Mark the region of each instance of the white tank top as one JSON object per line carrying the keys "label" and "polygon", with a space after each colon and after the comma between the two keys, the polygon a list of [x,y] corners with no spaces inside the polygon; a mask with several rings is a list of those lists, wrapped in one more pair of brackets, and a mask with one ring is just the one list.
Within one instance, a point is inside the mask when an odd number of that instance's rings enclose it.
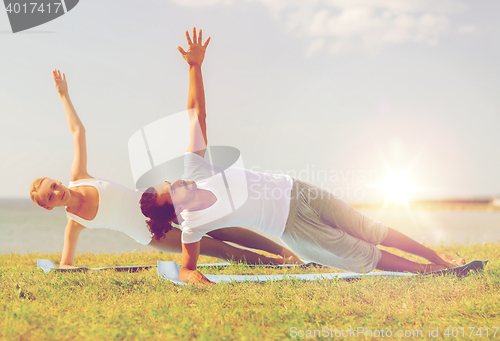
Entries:
{"label": "white tank top", "polygon": [[99,228],[105,228],[120,231],[128,235],[141,244],[146,245],[150,243],[152,238],[145,221],[146,219],[141,212],[139,203],[142,192],[131,189],[115,183],[100,179],[85,179],[71,182],[70,181],[68,188],[83,186],[91,186],[97,189],[99,193],[99,204],[97,213],[94,219],[89,221],[67,211],[67,217],[90,229]]}

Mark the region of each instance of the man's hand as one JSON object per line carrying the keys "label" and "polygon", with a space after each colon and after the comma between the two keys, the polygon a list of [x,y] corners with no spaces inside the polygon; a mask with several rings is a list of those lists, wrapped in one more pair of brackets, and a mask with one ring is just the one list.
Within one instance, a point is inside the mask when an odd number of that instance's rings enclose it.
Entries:
{"label": "man's hand", "polygon": [[53,79],[54,81],[54,85],[59,94],[67,93],[68,91],[68,87],[64,72],[61,77],[61,72],[58,70],[54,69],[52,72]]}
{"label": "man's hand", "polygon": [[212,282],[205,277],[202,273],[197,270],[193,270],[195,271],[190,272],[188,276],[187,275],[188,282],[189,284],[206,285],[212,285],[216,283]]}
{"label": "man's hand", "polygon": [[177,48],[184,58],[189,65],[194,66],[201,66],[203,62],[205,54],[206,48],[208,45],[210,40],[210,36],[202,46],[202,30],[200,29],[197,37],[195,26],[193,28],[193,34],[192,32],[193,39],[190,38],[188,31],[185,32],[188,45],[188,49],[187,52],[178,45]]}
{"label": "man's hand", "polygon": [[191,284],[206,285],[215,284],[210,281],[200,272],[196,268],[196,264],[199,256],[200,248],[200,241],[192,243],[182,243],[182,250],[181,261],[182,265],[180,269],[179,276],[180,281],[186,283]]}
{"label": "man's hand", "polygon": [[77,267],[70,265],[63,264],[65,265],[60,265],[59,268],[62,269],[72,269],[77,268]]}

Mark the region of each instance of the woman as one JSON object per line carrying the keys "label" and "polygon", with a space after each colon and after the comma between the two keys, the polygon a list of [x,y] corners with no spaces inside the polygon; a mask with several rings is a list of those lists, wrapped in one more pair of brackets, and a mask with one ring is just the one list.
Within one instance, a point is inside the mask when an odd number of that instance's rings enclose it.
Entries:
{"label": "woman", "polygon": [[[144,222],[144,218],[138,205],[142,193],[111,182],[95,178],[87,173],[87,151],[85,129],[77,114],[69,96],[68,87],[65,75],[58,70],[53,70],[52,74],[55,87],[59,94],[73,139],[74,147],[74,157],[71,169],[71,182],[67,188],[59,181],[45,177],[36,179],[32,184],[30,190],[31,199],[35,204],[48,210],[58,207],[66,207],[68,220],[65,231],[64,244],[60,267],[73,267],[78,239],[82,230],[86,228],[107,228],[121,231],[127,234],[143,245],[149,245],[160,251],[168,253],[181,253],[180,230],[175,228],[164,238],[158,240],[152,238]],[[266,263],[300,262],[298,257],[285,248],[258,234],[246,229],[238,227],[233,227],[211,233],[204,237],[201,243],[201,254],[226,260],[245,261],[252,264]],[[225,241],[251,248],[257,248],[282,257],[272,258],[229,245]]]}
{"label": "woman", "polygon": [[[255,172],[239,168],[226,168],[222,176],[212,176],[208,173],[212,166],[206,163],[204,157],[207,141],[205,101],[201,70],[206,48],[210,38],[202,45],[201,29],[198,35],[193,28],[192,39],[186,31],[188,51],[178,48],[190,67],[190,100],[188,104],[190,123],[190,140],[184,160],[184,171],[183,180],[162,183],[147,190],[141,197],[141,211],[149,218],[148,225],[155,238],[162,238],[172,232],[171,222],[182,223],[182,264],[179,275],[181,282],[204,284],[212,283],[196,269],[202,235],[225,227],[243,223],[248,226],[252,226],[267,234],[280,237],[283,242],[301,257],[323,265],[354,272],[368,272],[374,269],[424,273],[465,264],[465,259],[451,257],[425,247],[399,232],[367,217],[321,188],[281,174],[270,174]],[[377,248],[376,244],[395,248],[427,259],[431,264],[416,263]],[[224,196],[228,191],[242,203],[237,210],[227,209],[228,201]]]}

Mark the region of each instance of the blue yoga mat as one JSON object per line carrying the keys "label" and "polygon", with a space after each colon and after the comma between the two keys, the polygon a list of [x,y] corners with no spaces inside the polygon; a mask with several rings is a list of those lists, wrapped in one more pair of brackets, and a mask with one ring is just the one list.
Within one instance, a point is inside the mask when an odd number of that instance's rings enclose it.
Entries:
{"label": "blue yoga mat", "polygon": [[[368,276],[385,277],[399,277],[421,275],[412,273],[400,272],[381,272],[380,271],[363,274],[349,272],[344,273],[301,274],[273,275],[204,275],[211,281],[216,283],[233,282],[252,282],[275,281],[290,279],[296,279],[310,281],[324,279],[339,279],[348,280],[357,279]],[[157,266],[158,275],[162,278],[179,285],[186,285],[186,283],[181,282],[179,278],[180,267],[177,263],[173,262],[158,261]],[[488,261],[474,260],[462,266],[431,272],[424,275],[437,275],[454,274],[458,276],[463,276],[472,270],[481,270]]]}
{"label": "blue yoga mat", "polygon": [[[357,279],[368,276],[397,277],[414,276],[419,274],[400,272],[381,272],[380,271],[363,274],[349,272],[339,273],[299,274],[273,275],[204,275],[210,280],[215,283],[236,282],[253,282],[276,281],[288,279],[296,279],[309,281],[325,279],[337,279],[350,280]],[[168,261],[158,261],[157,265],[137,266],[102,267],[96,268],[80,267],[68,269],[58,269],[51,260],[41,259],[37,259],[37,267],[42,269],[46,273],[53,271],[67,272],[97,270],[109,270],[134,272],[148,268],[157,267],[157,272],[160,277],[173,283],[180,285],[186,285],[186,283],[180,282],[179,277],[180,266],[176,262]],[[465,275],[472,270],[478,271],[483,269],[489,260],[474,260],[462,266],[432,272],[424,275],[440,275],[453,274],[460,277]],[[315,266],[315,263],[309,262],[301,265],[290,264],[278,265],[252,265],[255,267],[273,267],[277,268],[290,267],[306,267]],[[216,263],[198,264],[197,267],[224,267],[232,264],[227,263]]]}
{"label": "blue yoga mat", "polygon": [[43,259],[37,259],[37,268],[40,268],[46,273],[50,272],[51,270],[63,272],[75,272],[93,270],[105,270],[112,269],[116,271],[136,272],[137,271],[154,267],[157,265],[135,266],[129,266],[107,267],[91,268],[87,267],[65,268],[57,268],[55,264],[51,260]]}
{"label": "blue yoga mat", "polygon": [[[64,268],[59,268],[55,265],[53,261],[45,259],[37,259],[37,267],[41,269],[46,273],[50,272],[51,270],[55,271],[66,272],[75,272],[93,270],[107,270],[112,269],[116,271],[121,271],[134,272],[154,267],[158,265],[134,266],[103,267],[92,268],[86,267]],[[304,261],[304,264],[297,265],[297,264],[270,265],[266,264],[259,265],[251,264],[244,266],[253,267],[270,267],[274,268],[291,267],[296,267],[307,268],[313,266],[322,266],[315,263],[311,262]],[[219,263],[214,263],[198,264],[197,267],[224,267],[232,264],[228,262],[221,262]]]}

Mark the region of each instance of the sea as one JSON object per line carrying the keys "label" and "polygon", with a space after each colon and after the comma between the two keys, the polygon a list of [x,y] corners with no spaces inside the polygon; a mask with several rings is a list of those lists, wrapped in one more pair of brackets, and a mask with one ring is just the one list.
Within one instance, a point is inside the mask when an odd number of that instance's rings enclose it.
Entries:
{"label": "sea", "polygon": [[[475,244],[500,242],[500,212],[466,211],[435,211],[395,209],[358,209],[362,213],[391,227],[426,245],[447,245],[457,243],[466,245]],[[28,199],[0,199],[0,252],[7,253],[53,253],[62,251],[64,236],[64,232],[67,220],[65,212],[63,208],[47,211],[36,206]],[[148,246],[141,245],[128,236],[120,232],[104,229],[86,229],[81,232],[78,244],[78,252],[109,253],[115,253],[153,250]],[[277,238],[270,239],[280,242]]]}
{"label": "sea", "polygon": [[[64,239],[64,233],[67,220],[64,208],[55,208],[52,212],[36,206],[30,199],[0,199],[0,252],[7,253],[17,252],[21,254],[34,252],[43,253],[53,253],[62,251]],[[84,229],[80,234],[77,251],[82,252],[104,253],[140,251],[152,250],[152,248],[138,243],[126,234],[116,231],[105,229]]]}

